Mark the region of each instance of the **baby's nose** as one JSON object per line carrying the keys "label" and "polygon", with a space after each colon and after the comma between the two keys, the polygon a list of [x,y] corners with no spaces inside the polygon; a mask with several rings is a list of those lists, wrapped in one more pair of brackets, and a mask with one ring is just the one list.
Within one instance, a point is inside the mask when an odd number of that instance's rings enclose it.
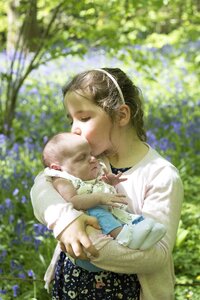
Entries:
{"label": "baby's nose", "polygon": [[90,158],[90,162],[96,162],[97,161],[96,157],[92,156]]}

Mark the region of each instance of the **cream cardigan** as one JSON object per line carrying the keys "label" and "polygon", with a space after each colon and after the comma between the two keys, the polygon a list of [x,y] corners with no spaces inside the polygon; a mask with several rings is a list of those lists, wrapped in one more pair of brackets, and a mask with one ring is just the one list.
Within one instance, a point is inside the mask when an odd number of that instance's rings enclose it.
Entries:
{"label": "cream cardigan", "polygon": [[[141,286],[140,300],[170,300],[174,299],[174,284],[175,280],[172,256],[172,251],[174,246],[181,210],[181,206],[183,198],[183,190],[182,183],[177,170],[173,165],[159,155],[156,151],[150,147],[147,155],[136,165],[123,174],[128,179],[118,185],[118,191],[127,194],[130,201],[129,205],[133,213],[150,217],[165,225],[167,229],[167,232],[163,239],[150,249],[145,251],[133,250],[122,246],[112,239],[99,238],[99,232],[88,226],[88,232],[92,237],[93,242],[98,235],[98,239],[94,243],[99,251],[100,255],[92,261],[98,267],[118,273],[124,273],[128,274],[137,273]],[[47,180],[42,172],[35,178],[35,183],[31,190],[31,198],[35,216],[41,223],[46,224],[48,228],[53,229],[55,238],[74,220],[82,214],[82,212],[76,211],[70,203],[66,203],[53,187],[51,182]]]}

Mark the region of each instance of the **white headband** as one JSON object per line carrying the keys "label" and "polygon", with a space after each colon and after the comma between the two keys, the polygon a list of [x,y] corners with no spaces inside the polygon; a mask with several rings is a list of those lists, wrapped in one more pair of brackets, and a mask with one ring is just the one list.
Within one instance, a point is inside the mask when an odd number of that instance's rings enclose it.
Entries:
{"label": "white headband", "polygon": [[118,91],[123,104],[125,104],[125,100],[124,99],[123,94],[119,85],[115,79],[111,74],[106,71],[102,69],[94,69],[94,70],[102,72],[106,74],[112,81],[116,87]]}

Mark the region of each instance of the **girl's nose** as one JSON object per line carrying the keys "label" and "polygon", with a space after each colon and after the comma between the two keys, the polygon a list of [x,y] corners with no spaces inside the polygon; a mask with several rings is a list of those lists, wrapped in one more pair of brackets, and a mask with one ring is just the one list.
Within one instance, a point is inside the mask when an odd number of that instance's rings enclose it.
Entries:
{"label": "girl's nose", "polygon": [[75,134],[80,135],[82,134],[81,129],[76,127],[77,128],[73,127],[71,128],[71,132]]}

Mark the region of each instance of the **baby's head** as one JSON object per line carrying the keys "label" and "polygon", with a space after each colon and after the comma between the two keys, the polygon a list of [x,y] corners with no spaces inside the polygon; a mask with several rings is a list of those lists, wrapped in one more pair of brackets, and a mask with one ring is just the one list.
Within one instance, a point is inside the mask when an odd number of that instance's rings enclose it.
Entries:
{"label": "baby's head", "polygon": [[42,158],[44,166],[51,168],[56,170],[65,171],[74,176],[82,179],[83,180],[90,180],[96,178],[100,170],[100,166],[98,160],[91,155],[91,150],[90,146],[85,138],[79,135],[71,133],[59,133],[51,138],[46,144],[43,150]]}

